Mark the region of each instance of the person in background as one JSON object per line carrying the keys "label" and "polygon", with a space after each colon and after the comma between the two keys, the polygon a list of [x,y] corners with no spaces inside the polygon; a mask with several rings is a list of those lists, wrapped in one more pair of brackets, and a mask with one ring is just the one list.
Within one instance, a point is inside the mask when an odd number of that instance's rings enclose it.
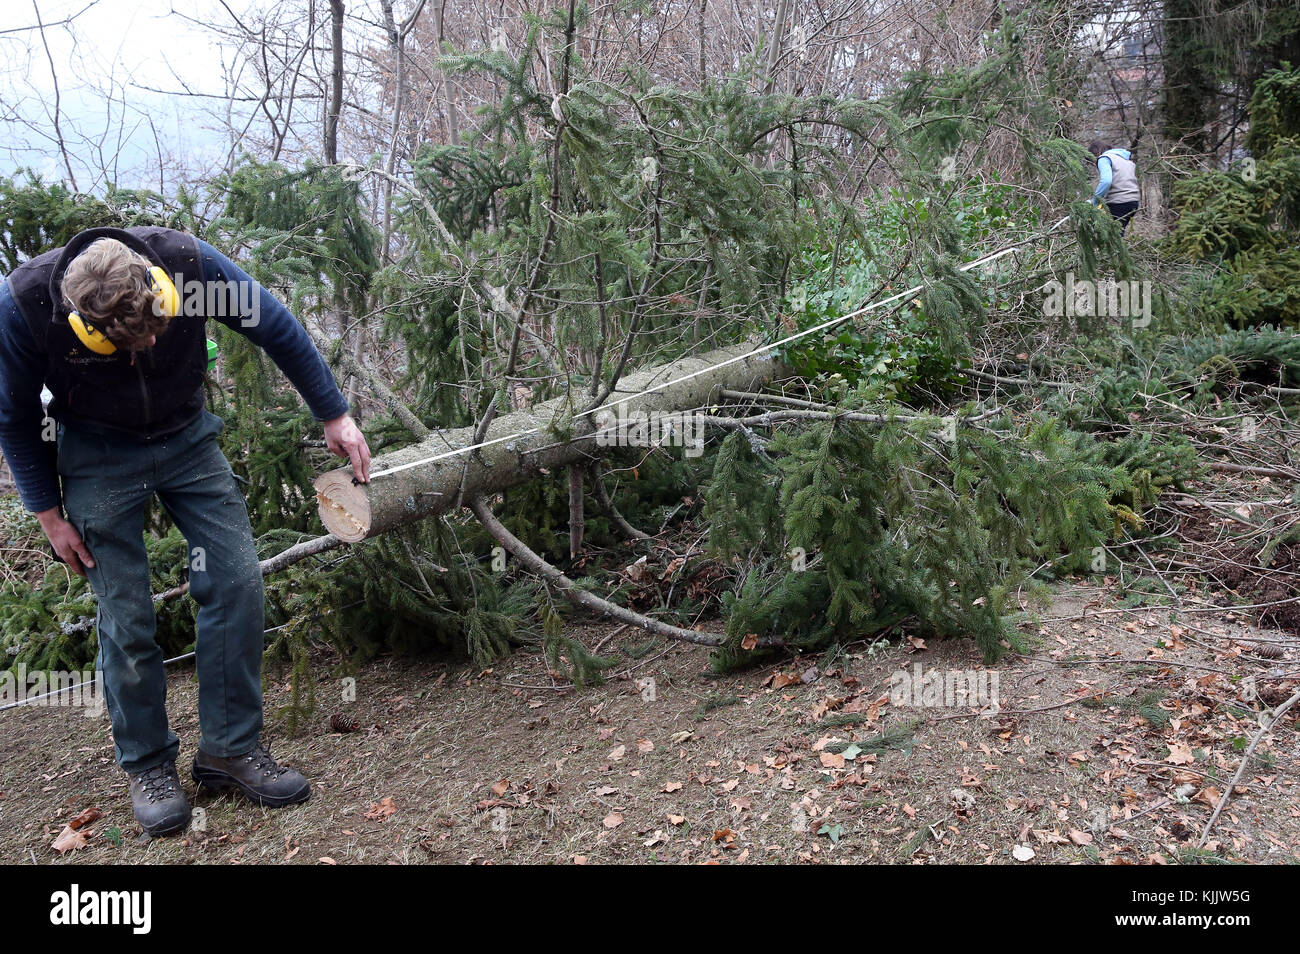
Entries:
{"label": "person in background", "polygon": [[1136,173],[1136,167],[1130,150],[1119,148],[1107,148],[1103,140],[1093,140],[1089,146],[1089,150],[1096,160],[1099,182],[1091,201],[1098,206],[1104,202],[1112,216],[1120,222],[1121,229],[1125,230],[1130,220],[1139,208],[1140,196]]}

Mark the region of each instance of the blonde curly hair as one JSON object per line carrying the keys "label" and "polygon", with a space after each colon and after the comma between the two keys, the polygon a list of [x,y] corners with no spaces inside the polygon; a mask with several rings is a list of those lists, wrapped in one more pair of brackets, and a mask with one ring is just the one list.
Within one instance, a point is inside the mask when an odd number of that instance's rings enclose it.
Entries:
{"label": "blonde curly hair", "polygon": [[92,243],[69,264],[63,276],[61,288],[66,304],[107,336],[116,346],[138,351],[149,346],[151,338],[162,334],[168,325],[168,317],[154,305],[157,297],[149,270],[152,263],[115,238],[101,238]]}

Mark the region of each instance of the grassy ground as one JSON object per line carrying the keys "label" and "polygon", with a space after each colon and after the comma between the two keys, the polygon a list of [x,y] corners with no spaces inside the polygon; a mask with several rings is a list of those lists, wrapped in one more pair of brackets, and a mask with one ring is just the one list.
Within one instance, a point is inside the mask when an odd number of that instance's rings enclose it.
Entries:
{"label": "grassy ground", "polygon": [[[1123,610],[1094,588],[1061,589],[1028,657],[1011,656],[997,665],[1001,711],[981,718],[968,708],[914,708],[890,704],[888,679],[898,670],[978,670],[981,663],[967,640],[856,647],[835,659],[809,658],[721,678],[710,678],[706,650],[674,643],[648,644],[643,633],[594,624],[575,635],[623,659],[607,684],[579,690],[557,683],[538,656],[521,654],[486,672],[437,659],[381,659],[356,673],[356,700],[349,702],[330,658],[317,660],[316,710],[294,738],[277,710],[289,700],[284,674],[270,673],[266,703],[272,749],[311,778],[314,797],[305,805],[270,812],[228,795],[199,794],[204,826],[177,837],[149,841],[133,822],[123,774],[114,766],[108,720],[70,709],[28,708],[0,713],[0,862],[9,863],[737,863],[1175,863],[1196,860],[1194,845],[1258,725],[1256,713],[1279,700],[1300,653],[1295,637],[1259,632],[1221,609],[1171,618],[1168,609]],[[1300,861],[1300,745],[1290,716],[1260,746],[1206,846],[1218,858],[1258,862]],[[193,797],[187,769],[198,735],[193,670],[177,669],[169,679],[169,711],[182,744],[182,780]],[[68,820],[88,807],[103,813],[88,827],[88,846],[62,856],[50,847]],[[1258,655],[1259,640],[1281,640],[1281,658]],[[1239,679],[1254,673],[1261,698],[1252,700]],[[357,723],[355,732],[331,729],[336,714]]]}

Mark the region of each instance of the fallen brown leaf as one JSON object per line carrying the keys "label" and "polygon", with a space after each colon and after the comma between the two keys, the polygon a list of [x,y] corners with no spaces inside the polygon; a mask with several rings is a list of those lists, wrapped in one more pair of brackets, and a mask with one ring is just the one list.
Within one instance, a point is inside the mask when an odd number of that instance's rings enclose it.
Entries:
{"label": "fallen brown leaf", "polygon": [[397,807],[391,797],[384,797],[379,803],[373,803],[368,811],[364,813],[364,817],[371,820],[382,820],[391,816],[396,813]]}
{"label": "fallen brown leaf", "polygon": [[102,816],[102,812],[98,808],[90,807],[81,812],[67,823],[70,828],[77,830],[95,821]]}
{"label": "fallen brown leaf", "polygon": [[62,853],[87,847],[88,843],[85,834],[81,831],[73,828],[66,824],[62,831],[52,844],[52,848],[56,851]]}

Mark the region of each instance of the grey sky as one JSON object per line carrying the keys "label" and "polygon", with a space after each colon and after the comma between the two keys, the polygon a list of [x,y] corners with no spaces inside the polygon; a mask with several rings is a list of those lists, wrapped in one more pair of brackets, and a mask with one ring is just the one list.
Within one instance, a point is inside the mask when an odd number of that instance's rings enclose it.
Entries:
{"label": "grey sky", "polygon": [[[0,173],[8,176],[29,165],[48,179],[67,179],[64,163],[54,139],[54,90],[50,59],[58,76],[61,123],[79,188],[98,191],[112,178],[121,185],[158,188],[159,146],[165,164],[178,163],[193,171],[222,161],[227,145],[211,112],[219,101],[170,96],[148,90],[189,89],[220,94],[225,90],[222,74],[223,51],[215,36],[190,21],[230,21],[217,0],[175,0],[171,3],[117,0],[36,0],[10,0],[0,43]],[[37,8],[49,46],[48,58],[38,31],[20,31],[37,23]],[[239,13],[251,6],[251,0],[226,0]],[[67,26],[47,26],[78,13]]]}

